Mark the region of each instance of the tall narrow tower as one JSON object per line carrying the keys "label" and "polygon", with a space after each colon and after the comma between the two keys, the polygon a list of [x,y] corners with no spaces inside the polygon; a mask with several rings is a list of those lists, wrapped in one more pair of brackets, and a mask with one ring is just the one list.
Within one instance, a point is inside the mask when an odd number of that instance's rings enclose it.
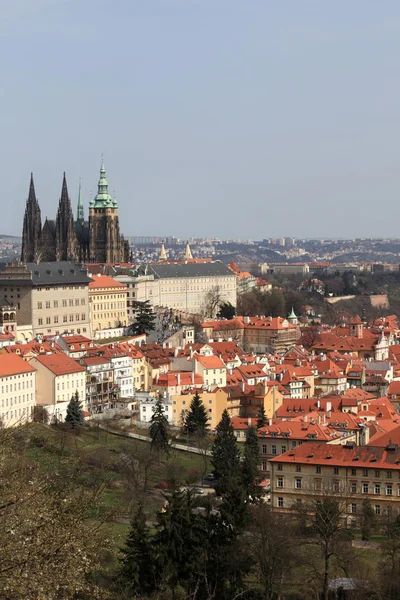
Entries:
{"label": "tall narrow tower", "polygon": [[77,206],[77,221],[83,224],[84,222],[84,209],[82,201],[81,192],[81,181],[79,181],[78,201]]}
{"label": "tall narrow tower", "polygon": [[121,238],[120,233],[117,202],[111,196],[108,192],[108,183],[105,168],[102,161],[100,172],[100,176],[98,184],[98,192],[93,200],[90,201],[89,208],[90,255],[90,262],[109,262],[114,263],[123,260],[121,248]]}
{"label": "tall narrow tower", "polygon": [[39,205],[36,197],[33,176],[32,172],[31,175],[29,191],[23,222],[22,243],[21,261],[25,262],[32,262],[36,260],[37,255],[39,248],[39,241],[41,233],[41,214]]}
{"label": "tall narrow tower", "polygon": [[72,209],[67,187],[65,171],[64,172],[61,195],[58,208],[56,222],[56,260],[64,261],[77,259],[77,242],[74,227],[74,222]]}

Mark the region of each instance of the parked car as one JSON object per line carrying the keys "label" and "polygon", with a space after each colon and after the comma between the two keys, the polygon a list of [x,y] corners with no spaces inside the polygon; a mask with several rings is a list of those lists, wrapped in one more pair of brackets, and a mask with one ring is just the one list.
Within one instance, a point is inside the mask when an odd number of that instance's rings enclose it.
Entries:
{"label": "parked car", "polygon": [[215,477],[213,473],[208,473],[205,478],[206,480],[211,481],[215,480]]}

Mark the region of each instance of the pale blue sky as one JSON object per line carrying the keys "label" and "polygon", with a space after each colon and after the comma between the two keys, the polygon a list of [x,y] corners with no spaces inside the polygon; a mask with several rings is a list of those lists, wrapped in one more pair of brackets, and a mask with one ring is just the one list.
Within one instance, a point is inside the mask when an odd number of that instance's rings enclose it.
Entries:
{"label": "pale blue sky", "polygon": [[400,2],[394,0],[72,0],[0,0],[0,152],[3,202],[1,233],[19,234],[32,170],[43,216],[55,217],[64,169],[75,209],[79,176],[82,176],[86,215],[90,191],[96,188],[100,158],[103,151],[111,191],[115,190],[124,234],[138,235],[210,236],[252,238],[286,235],[314,237],[398,236],[400,185]]}

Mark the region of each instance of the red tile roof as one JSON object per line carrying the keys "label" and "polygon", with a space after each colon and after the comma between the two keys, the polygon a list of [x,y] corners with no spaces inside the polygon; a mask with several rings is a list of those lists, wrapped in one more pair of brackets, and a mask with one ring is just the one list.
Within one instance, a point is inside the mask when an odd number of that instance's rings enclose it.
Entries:
{"label": "red tile roof", "polygon": [[85,372],[85,368],[72,358],[63,353],[59,354],[45,355],[40,355],[32,359],[37,361],[56,375],[58,376],[63,375],[81,372]]}
{"label": "red tile roof", "polygon": [[400,471],[400,448],[395,448],[390,452],[386,448],[370,446],[364,446],[352,448],[341,445],[330,445],[311,442],[307,442],[277,457],[270,459],[272,463],[281,463],[325,465],[348,467],[355,468],[359,467],[372,469],[383,468]]}
{"label": "red tile roof", "polygon": [[119,288],[123,291],[127,288],[126,284],[120,282],[108,276],[104,275],[94,275],[93,280],[89,284],[89,288],[90,290],[102,288]]}
{"label": "red tile roof", "polygon": [[0,357],[0,377],[6,377],[19,374],[35,372],[37,370],[22,358],[14,354],[2,354]]}

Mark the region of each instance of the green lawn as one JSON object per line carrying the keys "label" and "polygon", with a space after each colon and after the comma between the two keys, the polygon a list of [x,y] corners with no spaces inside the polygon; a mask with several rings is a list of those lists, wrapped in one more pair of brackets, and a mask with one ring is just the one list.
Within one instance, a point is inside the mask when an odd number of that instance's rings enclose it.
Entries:
{"label": "green lawn", "polygon": [[[68,457],[78,453],[89,467],[78,481],[83,487],[90,488],[91,484],[100,477],[106,482],[100,501],[93,509],[93,516],[107,516],[110,533],[116,545],[120,546],[129,529],[129,523],[132,507],[132,496],[135,492],[135,486],[128,481],[126,473],[118,465],[124,456],[135,452],[140,456],[147,456],[150,446],[148,442],[137,440],[87,426],[83,427],[79,435],[66,434],[62,428],[49,427],[33,423],[20,430],[29,440],[26,451],[30,457],[37,460],[47,472],[56,468],[60,461],[60,456]],[[157,512],[165,501],[164,492],[154,487],[157,483],[167,480],[171,464],[180,472],[184,483],[188,476],[193,478],[204,470],[204,460],[202,456],[186,452],[173,450],[168,457],[163,455],[153,461],[149,473],[145,496],[145,512],[150,523],[155,522]],[[208,461],[206,471],[211,469]]]}

